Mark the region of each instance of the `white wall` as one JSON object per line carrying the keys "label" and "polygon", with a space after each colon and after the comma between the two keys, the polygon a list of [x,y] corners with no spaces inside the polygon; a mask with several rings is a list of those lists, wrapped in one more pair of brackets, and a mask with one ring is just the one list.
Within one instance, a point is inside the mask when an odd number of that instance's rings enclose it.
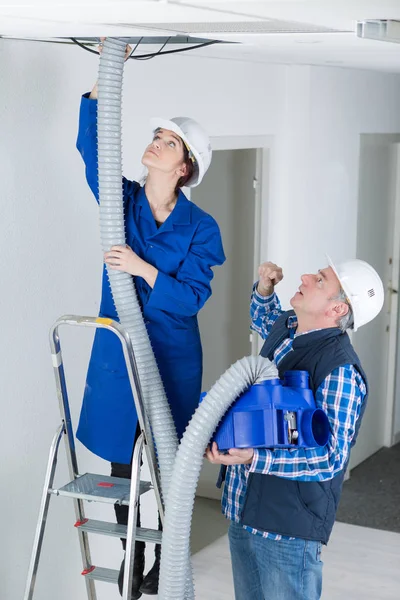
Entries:
{"label": "white wall", "polygon": [[325,264],[324,252],[339,260],[356,254],[356,240],[360,133],[400,133],[400,78],[396,75],[388,75],[365,71],[315,67],[289,67],[286,72],[286,101],[283,120],[277,135],[271,168],[272,187],[268,221],[264,223],[265,236],[263,254],[284,266],[285,279],[280,286],[280,294],[286,306],[299,281],[299,275],[319,268]]}
{"label": "white wall", "polygon": [[[99,249],[96,205],[85,184],[82,165],[74,148],[79,95],[91,86],[97,67],[96,57],[77,48],[0,40],[0,171],[2,214],[0,221],[2,298],[1,383],[0,453],[3,459],[0,496],[3,558],[0,562],[1,595],[8,600],[22,597],[50,440],[59,420],[46,332],[54,320],[63,313],[94,314],[98,307],[102,255]],[[268,135],[276,137],[271,157],[271,205],[263,208],[263,254],[283,265],[287,277],[281,287],[283,300],[287,300],[302,270],[320,267],[325,249],[340,257],[355,253],[359,133],[400,131],[400,77],[334,69],[255,65],[182,56],[129,64],[126,70],[124,112],[125,174],[136,177],[140,153],[148,139],[147,116],[188,114],[200,120],[213,136],[238,135]],[[74,519],[68,500],[52,500],[37,596],[38,600],[51,600],[56,589],[58,600],[85,599],[84,587],[79,576],[78,544],[71,526]],[[64,335],[74,415],[79,407],[90,343],[88,336],[76,331]],[[117,568],[121,556],[119,542],[94,539],[96,563]],[[108,472],[108,465],[85,455],[84,467]],[[104,584],[98,599],[116,600],[118,592]],[[65,461],[61,451],[61,483],[66,476]]]}

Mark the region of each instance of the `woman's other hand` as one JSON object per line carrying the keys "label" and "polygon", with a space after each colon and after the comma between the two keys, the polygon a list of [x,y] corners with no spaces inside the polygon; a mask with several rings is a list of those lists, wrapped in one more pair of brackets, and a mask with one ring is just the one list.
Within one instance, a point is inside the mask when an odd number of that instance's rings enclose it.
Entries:
{"label": "woman's other hand", "polygon": [[[98,97],[98,83],[96,82],[89,96],[90,99],[97,99]],[[125,61],[128,59],[132,51],[132,47],[131,46],[127,44],[126,46],[125,57]],[[101,42],[97,49],[100,55],[102,53],[103,45],[103,44],[106,39],[106,37],[102,37],[100,38]]]}
{"label": "woman's other hand", "polygon": [[112,269],[126,272],[134,276],[143,276],[144,267],[148,264],[142,259],[128,246],[113,246],[110,251],[104,253],[104,260],[108,267]]}

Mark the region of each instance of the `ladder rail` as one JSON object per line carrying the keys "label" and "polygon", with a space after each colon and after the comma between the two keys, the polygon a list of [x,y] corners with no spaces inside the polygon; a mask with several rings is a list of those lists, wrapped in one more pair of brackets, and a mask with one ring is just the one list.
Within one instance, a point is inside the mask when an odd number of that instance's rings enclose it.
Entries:
{"label": "ladder rail", "polygon": [[43,541],[45,528],[49,507],[50,498],[49,489],[52,487],[56,468],[58,451],[61,440],[65,430],[63,423],[57,430],[52,442],[50,449],[44,484],[39,512],[39,516],[35,533],[31,559],[28,572],[26,587],[23,600],[32,600],[35,586],[38,567]]}
{"label": "ladder rail", "polygon": [[57,320],[50,329],[50,344],[56,380],[57,393],[61,412],[66,424],[68,455],[71,477],[75,478],[78,474],[77,460],[66,385],[62,359],[61,348],[58,329],[62,325],[68,325],[95,328],[103,328],[113,332],[118,338],[121,344],[132,392],[141,431],[144,435],[144,446],[158,508],[162,523],[164,516],[164,509],[161,492],[161,484],[153,437],[147,416],[144,409],[143,395],[132,343],[128,332],[117,322],[110,318],[92,317],[72,315],[64,315]]}
{"label": "ladder rail", "polygon": [[[51,495],[56,492],[53,488],[59,445],[64,435],[69,475],[72,481],[79,477],[79,471],[66,382],[58,327],[65,325],[107,329],[115,334],[120,340],[141,432],[134,449],[131,470],[129,513],[126,537],[126,552],[123,594],[123,600],[128,600],[132,581],[137,527],[137,516],[140,491],[140,474],[143,449],[145,450],[153,488],[162,523],[164,518],[164,509],[162,500],[160,476],[151,428],[144,407],[142,390],[132,343],[129,335],[118,322],[107,318],[64,315],[57,320],[50,329],[50,344],[57,395],[62,421],[53,439],[50,450],[31,558],[25,591],[24,600],[32,600],[33,596]],[[88,600],[96,600],[95,580],[90,552],[88,533],[84,528],[77,527],[83,566],[85,577]],[[83,499],[77,497],[73,499],[77,523],[86,523]],[[105,580],[111,580],[108,575]]]}
{"label": "ladder rail", "polygon": [[128,516],[127,535],[126,541],[125,564],[124,578],[123,583],[122,600],[130,600],[133,575],[133,568],[135,553],[135,545],[139,496],[140,474],[140,463],[143,449],[144,437],[142,432],[135,444],[132,460],[132,473],[130,489],[130,503]]}
{"label": "ladder rail", "polygon": [[[137,514],[139,498],[140,472],[142,453],[145,448],[147,460],[160,517],[163,524],[164,510],[161,492],[160,474],[158,469],[153,437],[147,415],[144,408],[143,395],[132,343],[129,335],[118,322],[107,318],[64,315],[57,320],[50,329],[50,344],[60,411],[64,422],[67,459],[70,476],[72,480],[78,477],[79,473],[75,443],[63,363],[59,331],[60,326],[65,325],[107,329],[117,336],[121,344],[130,384],[138,418],[141,433],[135,445],[132,461],[129,512],[127,532],[125,567],[123,591],[123,600],[129,600],[132,581],[135,549]],[[83,565],[85,570],[91,569],[91,560],[88,536],[87,532],[78,528],[80,547]],[[85,518],[83,501],[79,499],[73,499],[77,521],[83,522]],[[96,600],[95,580],[85,576],[88,600]]]}
{"label": "ladder rail", "polygon": [[[68,394],[58,329],[59,325],[63,322],[61,317],[50,329],[50,344],[56,387],[57,396],[61,415],[65,428],[65,440],[66,452],[69,475],[71,480],[75,479],[79,476],[79,472],[76,451],[71,415],[68,398]],[[89,541],[87,532],[78,529],[78,536],[83,568],[86,571],[92,564]],[[85,518],[84,502],[80,499],[74,498],[73,502],[76,521],[82,522]],[[94,581],[85,577],[85,582],[88,598],[88,600],[97,600],[96,590]]]}
{"label": "ladder rail", "polygon": [[[28,572],[24,600],[32,600],[33,598],[36,581],[37,572],[41,554],[44,535],[55,473],[56,469],[59,446],[62,438],[66,433],[66,426],[65,421],[60,425],[53,439],[50,449],[48,462],[37,524]],[[85,569],[91,566],[91,561],[88,536],[87,532],[78,530],[78,534],[83,564]],[[96,591],[94,581],[85,578],[85,582],[88,598],[90,600],[97,600]],[[83,503],[80,499],[74,499],[74,507],[77,520],[82,521],[85,519]]]}

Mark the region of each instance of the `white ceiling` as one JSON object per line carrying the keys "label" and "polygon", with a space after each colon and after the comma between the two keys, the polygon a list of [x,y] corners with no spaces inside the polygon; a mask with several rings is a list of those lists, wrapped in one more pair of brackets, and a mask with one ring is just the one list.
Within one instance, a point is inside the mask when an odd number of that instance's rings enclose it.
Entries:
{"label": "white ceiling", "polygon": [[[240,42],[234,45],[219,45],[195,51],[200,56],[271,63],[333,65],[338,66],[380,70],[400,73],[400,45],[359,39],[354,33],[356,20],[375,19],[391,19],[400,20],[400,0],[281,0],[277,1],[227,0],[78,0],[71,2],[60,0],[0,0],[0,35],[17,37],[42,37],[119,35],[133,37],[139,35],[163,35],[171,31],[192,34],[196,36]],[[268,33],[268,29],[286,28],[285,23],[289,29],[311,31],[310,33]],[[335,31],[327,34],[325,28]]]}

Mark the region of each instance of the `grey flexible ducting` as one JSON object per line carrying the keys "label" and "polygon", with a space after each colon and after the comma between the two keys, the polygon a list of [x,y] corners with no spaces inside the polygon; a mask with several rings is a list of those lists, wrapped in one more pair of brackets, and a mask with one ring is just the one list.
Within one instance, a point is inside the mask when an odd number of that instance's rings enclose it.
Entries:
{"label": "grey flexible ducting", "polygon": [[[249,385],[268,378],[276,378],[276,370],[265,358],[245,358],[233,365],[210,390],[193,417],[185,433],[177,454],[178,443],[173,420],[143,319],[132,277],[126,273],[107,269],[114,301],[121,324],[129,333],[134,350],[143,393],[144,406],[154,435],[161,476],[162,492],[166,510],[163,537],[159,600],[192,600],[194,593],[190,564],[190,529],[194,498],[205,449],[218,423],[231,404]],[[122,189],[121,128],[121,110],[122,82],[126,41],[106,38],[100,60],[98,91],[98,149],[101,240],[103,251],[108,251],[112,246],[125,244],[125,231]]]}
{"label": "grey flexible ducting", "polygon": [[[126,244],[122,184],[122,143],[121,128],[122,86],[126,41],[114,38],[106,38],[100,58],[98,85],[98,108],[97,117],[99,198],[100,202],[100,232],[103,251],[109,251],[112,246]],[[130,274],[106,268],[113,298],[121,324],[130,336],[135,356],[143,394],[143,402],[154,437],[159,465],[163,500],[165,505],[178,443],[176,431],[169,405],[162,382],[137,298],[136,290]],[[194,599],[193,579],[190,562],[190,554],[184,559],[187,576],[186,581],[186,600]]]}
{"label": "grey flexible ducting", "polygon": [[202,464],[204,452],[220,420],[231,405],[249,386],[268,379],[274,379],[279,377],[277,369],[268,359],[259,356],[243,358],[230,367],[213,386],[201,403],[191,420],[181,441],[175,460],[167,501],[164,522],[159,589],[158,596],[159,600],[185,600],[185,559],[190,551],[190,537],[191,523],[195,494]]}
{"label": "grey flexible ducting", "polygon": [[[98,155],[101,241],[103,251],[109,251],[112,246],[126,244],[122,187],[121,127],[122,82],[126,42],[122,40],[106,38],[100,60],[98,87],[98,112],[97,116],[98,138]],[[163,494],[167,495],[176,450],[178,445],[176,431],[169,406],[141,312],[132,276],[127,273],[113,270],[107,268],[113,298],[121,324],[129,333],[134,351],[143,393],[144,404],[153,432],[157,448]]]}

